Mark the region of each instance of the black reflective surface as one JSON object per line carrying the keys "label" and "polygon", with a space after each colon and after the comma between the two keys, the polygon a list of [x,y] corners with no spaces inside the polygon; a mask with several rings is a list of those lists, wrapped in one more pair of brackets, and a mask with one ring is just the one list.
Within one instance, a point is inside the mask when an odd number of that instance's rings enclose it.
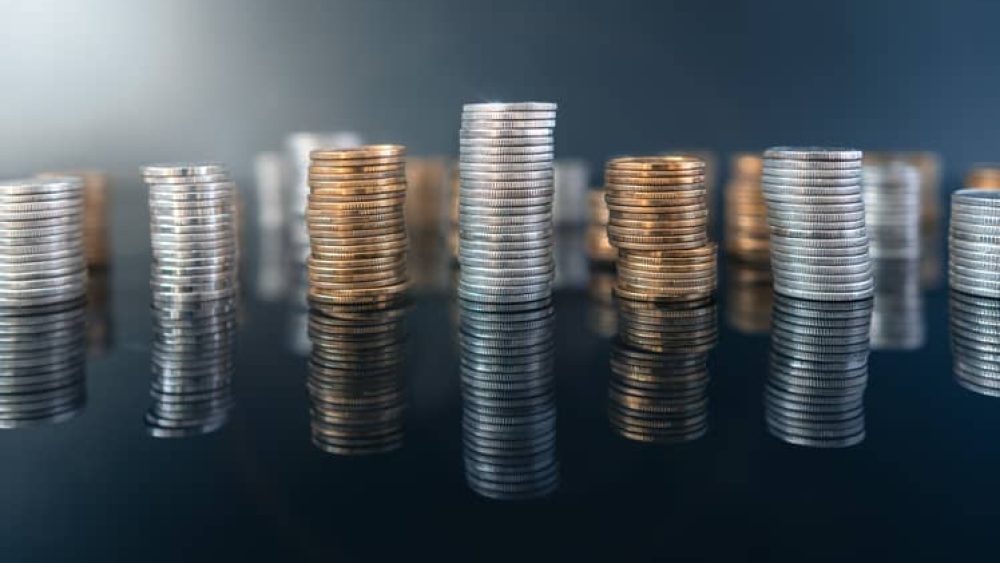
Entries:
{"label": "black reflective surface", "polygon": [[[196,321],[156,325],[149,309],[147,216],[143,191],[125,185],[114,191],[114,254],[106,275],[95,276],[87,317],[86,403],[66,421],[0,430],[1,556],[3,561],[310,561],[536,559],[581,560],[948,560],[991,557],[998,504],[1000,401],[965,389],[954,377],[952,346],[966,387],[991,392],[986,372],[996,367],[997,303],[947,294],[942,288],[913,292],[914,269],[886,267],[901,277],[892,300],[877,297],[873,306],[871,352],[856,338],[866,321],[775,299],[767,292],[767,272],[720,260],[723,275],[717,300],[676,311],[623,307],[608,300],[609,276],[600,270],[555,293],[554,316],[470,313],[445,290],[418,289],[404,308],[330,317],[293,305],[295,290],[286,286],[263,301],[260,266],[274,262],[247,218],[242,295],[229,318],[211,317],[219,331],[238,321],[235,346],[212,340],[210,396],[180,397],[154,366],[153,355],[185,349]],[[810,387],[802,346],[845,368],[844,393]],[[166,439],[150,431],[151,414],[178,414],[204,422],[209,433]],[[775,436],[820,431],[861,442],[849,448],[809,448]],[[83,333],[69,318],[47,343],[68,356]],[[528,421],[513,431],[490,433],[490,415]],[[498,500],[526,490],[546,497],[514,502]],[[499,385],[491,375],[511,369],[522,378]],[[325,345],[313,350],[308,332]],[[771,317],[771,301],[784,316]]]}

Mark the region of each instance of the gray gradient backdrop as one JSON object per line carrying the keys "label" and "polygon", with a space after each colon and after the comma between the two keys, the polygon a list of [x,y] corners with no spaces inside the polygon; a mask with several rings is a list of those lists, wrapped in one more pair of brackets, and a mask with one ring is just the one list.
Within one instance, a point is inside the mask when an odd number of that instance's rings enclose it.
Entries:
{"label": "gray gradient backdrop", "polygon": [[846,144],[869,148],[935,149],[942,153],[953,181],[970,162],[998,159],[1000,104],[999,2],[870,1],[800,2],[477,0],[148,0],[0,0],[0,67],[4,71],[0,93],[0,175],[18,175],[45,168],[90,165],[134,175],[141,161],[220,158],[245,171],[254,153],[279,146],[284,133],[300,129],[355,129],[372,141],[405,143],[414,154],[454,153],[461,104],[466,101],[539,99],[560,102],[557,153],[598,162],[610,155],[680,146],[720,150],[757,149],[773,144]]}

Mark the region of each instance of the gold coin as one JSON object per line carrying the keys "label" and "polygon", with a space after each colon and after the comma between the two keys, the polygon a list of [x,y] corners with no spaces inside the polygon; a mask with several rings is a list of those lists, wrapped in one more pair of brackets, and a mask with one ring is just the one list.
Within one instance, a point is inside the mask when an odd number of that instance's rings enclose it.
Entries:
{"label": "gold coin", "polygon": [[363,173],[361,172],[349,174],[323,174],[309,171],[308,182],[312,188],[313,183],[347,181],[363,181],[393,179],[400,181],[405,181],[405,173],[401,171],[388,171]]}
{"label": "gold coin", "polygon": [[611,169],[656,171],[657,170],[688,170],[705,169],[705,161],[693,157],[678,155],[665,155],[663,156],[630,156],[615,158],[608,161],[605,168]]}
{"label": "gold coin", "polygon": [[405,146],[401,145],[387,144],[381,145],[370,145],[346,149],[318,149],[310,152],[310,158],[313,160],[354,160],[372,158],[387,158],[396,157],[401,158],[405,156]]}
{"label": "gold coin", "polygon": [[371,201],[336,203],[326,203],[322,201],[313,202],[310,195],[310,200],[307,206],[307,210],[312,210],[320,212],[327,210],[331,211],[366,210],[378,211],[397,206],[401,206],[405,204],[405,197],[400,197]]}

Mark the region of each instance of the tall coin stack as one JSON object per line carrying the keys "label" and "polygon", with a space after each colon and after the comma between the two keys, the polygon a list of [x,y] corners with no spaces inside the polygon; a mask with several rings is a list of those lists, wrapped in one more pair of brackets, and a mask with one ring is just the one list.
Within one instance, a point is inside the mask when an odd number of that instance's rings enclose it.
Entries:
{"label": "tall coin stack", "polygon": [[791,297],[825,301],[852,301],[871,297],[874,290],[862,192],[862,151],[846,149],[775,147],[765,151],[762,181],[771,235],[771,258],[775,292]]}
{"label": "tall coin stack", "polygon": [[482,311],[480,303],[459,299],[459,331],[462,404],[463,451],[466,480],[471,489],[485,497],[508,500],[539,498],[554,492],[559,485],[559,467],[556,451],[556,415],[554,363],[554,311],[550,303],[535,309],[511,311]]}
{"label": "tall coin stack", "polygon": [[708,357],[718,338],[717,306],[711,299],[666,303],[654,303],[618,299],[620,332],[612,347],[608,416],[612,428],[622,436],[630,440],[663,444],[689,442],[704,436],[708,428]]}
{"label": "tall coin stack", "polygon": [[711,295],[717,287],[716,246],[707,238],[708,212],[704,182],[704,163],[696,158],[683,156],[661,156],[657,157],[625,157],[609,160],[605,172],[606,199],[609,210],[608,239],[619,251],[617,266],[618,282],[616,290],[619,297],[640,301],[700,299]]}
{"label": "tall coin stack", "polygon": [[464,105],[460,136],[459,257],[460,269],[458,291],[460,297],[484,306],[534,307],[533,303],[550,299],[555,273],[553,250],[552,206],[554,191],[553,149],[557,106],[553,103],[477,103]]}
{"label": "tall coin stack", "polygon": [[952,193],[951,224],[949,234],[949,247],[950,253],[949,276],[951,289],[969,294],[993,298],[1000,297],[1000,227],[1000,192],[975,189],[963,189]]}
{"label": "tall coin stack", "polygon": [[761,186],[762,160],[759,154],[743,153],[733,156],[730,178],[725,191],[725,245],[727,253],[732,257],[749,262],[767,262],[769,255],[770,237],[767,219],[767,209]]}
{"label": "tall coin stack", "polygon": [[83,237],[83,183],[78,177],[53,177],[18,180],[0,181],[0,220],[4,227],[4,236],[0,243],[0,307],[31,307],[81,299],[86,292],[87,270]]}
{"label": "tall coin stack", "polygon": [[778,294],[775,300],[772,328],[770,366],[764,399],[767,428],[774,437],[791,444],[819,448],[836,448],[852,446],[865,439],[864,395],[868,378],[869,334],[872,311],[872,300],[854,301],[821,301],[796,299]]}
{"label": "tall coin stack", "polygon": [[993,297],[982,297],[951,290],[949,299],[950,337],[954,376],[960,386],[973,392],[994,397],[1000,397],[1000,347],[996,336],[1000,331],[1000,300]]}
{"label": "tall coin stack", "polygon": [[866,216],[866,225],[870,241],[870,256],[876,259],[919,259],[921,249],[920,228],[921,206],[920,177],[917,169],[902,162],[891,162],[887,164],[866,164],[863,168],[863,197]]}
{"label": "tall coin stack", "polygon": [[339,305],[374,305],[395,302],[407,291],[407,236],[404,212],[407,186],[405,167],[405,147],[398,145],[371,145],[352,149],[334,150],[318,149],[311,153],[312,163],[309,169],[310,192],[307,213],[311,252],[308,262],[310,304],[313,308],[337,310]]}

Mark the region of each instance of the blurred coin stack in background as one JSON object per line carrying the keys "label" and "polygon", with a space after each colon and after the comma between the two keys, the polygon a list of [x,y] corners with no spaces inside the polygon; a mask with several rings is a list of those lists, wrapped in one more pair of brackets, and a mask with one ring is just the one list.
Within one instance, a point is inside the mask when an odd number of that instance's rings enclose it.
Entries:
{"label": "blurred coin stack in background", "polygon": [[661,156],[657,157],[622,157],[608,161],[605,172],[606,201],[609,209],[608,240],[618,250],[616,295],[626,299],[645,301],[689,299],[699,299],[712,295],[717,286],[716,247],[709,239],[707,231],[708,212],[704,183],[704,163],[696,158],[681,156]]}
{"label": "blurred coin stack in background", "polygon": [[615,305],[614,292],[616,278],[614,270],[610,267],[599,265],[592,265],[589,274],[587,323],[592,332],[603,337],[610,337],[618,332],[618,313]]}
{"label": "blurred coin stack in background", "polygon": [[974,164],[965,176],[964,187],[970,189],[996,190],[1000,189],[1000,164],[986,163]]}
{"label": "blurred coin stack in background", "polygon": [[774,294],[772,286],[773,278],[769,262],[747,262],[737,259],[730,259],[727,264],[726,273],[726,310],[727,324],[739,332],[746,334],[765,334],[769,331]]}
{"label": "blurred coin stack in background", "polygon": [[348,305],[329,305],[322,310],[311,309],[309,315],[309,336],[312,342],[308,376],[312,441],[319,449],[332,454],[351,456],[384,453],[402,447],[404,431],[405,389],[402,369],[406,338],[405,325],[406,303],[401,299],[369,307]]}
{"label": "blurred coin stack in background", "polygon": [[924,345],[926,337],[926,325],[920,274],[920,260],[872,259],[876,287],[871,330],[871,346],[873,350],[916,350]]}
{"label": "blurred coin stack in background", "polygon": [[851,301],[822,301],[797,299],[778,294],[775,299],[772,327],[770,365],[764,400],[767,427],[773,436],[790,444],[819,448],[836,448],[852,446],[865,439],[864,396],[868,377],[869,335],[873,300]]}
{"label": "blurred coin stack in background", "polygon": [[79,177],[66,176],[62,177],[40,177],[31,179],[0,181],[0,222],[4,227],[4,236],[0,241],[0,307],[31,307],[81,299],[86,292],[87,268],[83,232],[84,210],[83,183]]}
{"label": "blurred coin stack in background", "polygon": [[762,183],[771,235],[771,259],[775,292],[795,298],[829,301],[852,301],[870,298],[874,290],[862,188],[862,152],[857,150],[845,149],[776,147],[765,151]]}
{"label": "blurred coin stack in background", "polygon": [[692,441],[704,436],[708,428],[708,357],[718,340],[717,306],[710,298],[659,304],[618,298],[620,332],[612,347],[608,416],[612,428],[625,438],[636,441],[666,444]]}
{"label": "blurred coin stack in background", "polygon": [[954,375],[960,386],[973,392],[994,397],[1000,397],[1000,343],[996,337],[1000,332],[1000,299],[967,294],[952,290],[949,297],[950,341]]}
{"label": "blurred coin stack in background", "polygon": [[725,192],[725,245],[727,253],[733,258],[752,263],[768,261],[769,255],[770,237],[767,219],[767,209],[761,186],[762,160],[759,154],[741,153],[732,157],[730,177]]}
{"label": "blurred coin stack in background", "polygon": [[588,199],[590,176],[591,171],[590,166],[585,160],[573,158],[562,158],[554,162],[554,178],[555,192],[553,196],[552,212],[554,225],[558,228],[575,228],[584,226],[588,219]]}
{"label": "blurred coin stack in background", "polygon": [[284,156],[277,152],[261,152],[254,157],[254,175],[255,181],[258,237],[256,288],[258,300],[273,302],[285,297],[289,281],[289,266],[286,261],[284,199]]}
{"label": "blurred coin stack in background", "polygon": [[0,428],[13,428],[56,423],[72,418],[81,412],[86,404],[85,362],[86,358],[85,334],[86,314],[82,296],[69,301],[30,307],[0,305],[0,424]]}
{"label": "blurred coin stack in background", "polygon": [[318,149],[311,152],[312,164],[309,169],[310,192],[307,213],[311,250],[308,261],[310,307],[322,309],[342,305],[375,305],[395,302],[407,292],[407,235],[404,214],[407,187],[405,167],[405,148],[400,145],[375,145],[349,149]]}
{"label": "blurred coin stack in background", "polygon": [[951,220],[949,235],[949,251],[950,256],[949,271],[950,288],[968,294],[995,298],[1000,296],[1000,221],[1000,192],[975,189],[961,189],[952,194]]}
{"label": "blurred coin stack in background", "polygon": [[587,228],[586,241],[587,252],[592,264],[604,264],[613,265],[617,256],[617,251],[610,243],[608,239],[608,231],[609,213],[603,188],[594,188],[588,191],[588,209],[589,223]]}
{"label": "blurred coin stack in background", "polygon": [[557,106],[553,103],[527,102],[466,104],[463,109],[460,137],[459,273],[458,294],[463,299],[508,308],[515,306],[532,308],[534,303],[550,299],[555,273],[553,248],[552,205],[554,189],[553,153]]}
{"label": "blurred coin stack in background", "polygon": [[484,310],[481,302],[459,299],[459,334],[463,416],[463,451],[466,480],[470,488],[482,496],[499,499],[529,499],[551,494],[559,486],[559,467],[556,452],[556,414],[554,364],[554,311],[551,304],[541,304],[540,308],[511,311]]}
{"label": "blurred coin stack in background", "polygon": [[406,224],[409,235],[409,257],[408,266],[412,287],[419,291],[444,290],[448,285],[448,267],[450,259],[442,244],[442,233],[449,200],[447,184],[452,167],[446,158],[408,158],[406,165],[408,192],[405,209]]}

